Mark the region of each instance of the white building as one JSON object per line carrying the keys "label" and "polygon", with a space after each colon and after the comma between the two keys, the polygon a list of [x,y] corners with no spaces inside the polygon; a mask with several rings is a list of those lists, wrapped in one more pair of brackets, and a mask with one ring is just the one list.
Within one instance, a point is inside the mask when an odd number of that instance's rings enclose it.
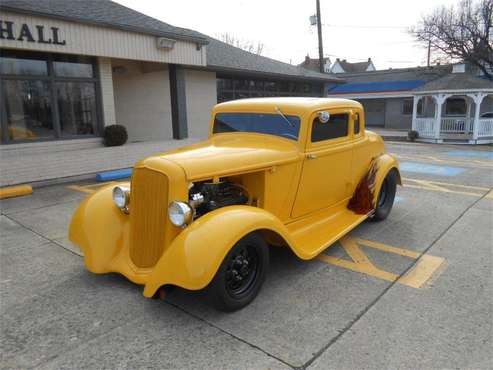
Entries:
{"label": "white building", "polygon": [[474,69],[461,64],[453,65],[382,70],[378,71],[339,74],[347,83],[329,88],[328,97],[343,97],[360,101],[364,105],[366,125],[390,129],[405,130],[417,130],[420,140],[440,143],[445,142],[478,144],[477,143],[493,143],[493,82],[478,74]]}

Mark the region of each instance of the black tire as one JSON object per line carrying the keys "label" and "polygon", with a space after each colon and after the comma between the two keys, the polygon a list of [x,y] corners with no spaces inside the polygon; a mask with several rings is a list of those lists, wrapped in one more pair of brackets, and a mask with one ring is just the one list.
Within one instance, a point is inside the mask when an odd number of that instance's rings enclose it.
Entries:
{"label": "black tire", "polygon": [[391,170],[387,175],[384,180],[381,186],[377,200],[375,212],[372,218],[373,221],[381,221],[386,219],[390,213],[394,202],[396,191],[397,182],[395,170]]}
{"label": "black tire", "polygon": [[214,278],[208,288],[209,296],[213,305],[219,310],[229,312],[241,309],[250,303],[258,294],[265,280],[269,264],[269,254],[268,245],[258,233],[252,233],[247,235],[237,242],[225,257]]}

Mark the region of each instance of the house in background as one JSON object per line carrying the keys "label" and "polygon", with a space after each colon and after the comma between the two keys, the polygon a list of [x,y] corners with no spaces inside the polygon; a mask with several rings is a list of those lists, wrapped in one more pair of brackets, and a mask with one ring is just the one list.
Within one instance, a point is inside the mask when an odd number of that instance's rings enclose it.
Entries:
{"label": "house in background", "polygon": [[[310,70],[319,72],[320,70],[319,65],[320,67],[319,59],[317,58],[312,58],[307,54],[304,61],[302,63],[298,64],[298,67],[302,67]],[[331,73],[330,68],[331,70],[331,58],[327,57],[323,59],[324,65],[324,73]]]}
{"label": "house in background", "polygon": [[411,129],[413,93],[414,89],[442,76],[448,72],[448,66],[437,66],[428,68],[424,67],[399,69],[393,69],[355,73],[346,73],[338,75],[345,80],[347,84],[337,85],[327,93],[331,97],[342,97],[360,101],[365,108],[367,125],[393,129]]}
{"label": "house in background", "polygon": [[341,61],[338,57],[330,69],[330,73],[349,73],[368,72],[375,71],[376,69],[370,57],[366,62],[357,62],[353,63],[349,62],[345,59]]}
{"label": "house in background", "polygon": [[493,119],[488,117],[488,112],[493,112],[493,82],[481,76],[473,69],[462,64],[387,70],[357,73],[347,73],[338,75],[345,80],[346,84],[329,88],[328,97],[343,97],[360,101],[365,109],[367,126],[406,130],[415,129],[423,141],[443,142],[480,143],[493,142]]}

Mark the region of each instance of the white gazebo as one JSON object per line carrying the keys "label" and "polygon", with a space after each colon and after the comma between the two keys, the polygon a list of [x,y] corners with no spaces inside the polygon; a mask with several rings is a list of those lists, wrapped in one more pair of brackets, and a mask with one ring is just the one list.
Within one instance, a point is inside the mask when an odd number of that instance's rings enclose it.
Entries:
{"label": "white gazebo", "polygon": [[445,76],[430,82],[418,88],[413,91],[414,99],[413,105],[412,130],[417,131],[419,135],[417,140],[439,143],[452,142],[459,143],[478,144],[493,143],[493,81],[467,73],[459,66],[454,66],[454,72]]}

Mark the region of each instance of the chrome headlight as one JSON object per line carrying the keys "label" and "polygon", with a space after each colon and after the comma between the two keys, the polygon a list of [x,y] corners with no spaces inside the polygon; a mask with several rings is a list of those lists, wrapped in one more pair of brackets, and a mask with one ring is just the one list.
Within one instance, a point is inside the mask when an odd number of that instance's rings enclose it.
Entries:
{"label": "chrome headlight", "polygon": [[130,199],[130,187],[126,186],[116,186],[113,190],[113,200],[116,206],[125,212],[128,212],[128,207]]}
{"label": "chrome headlight", "polygon": [[170,220],[173,225],[180,227],[185,227],[192,222],[193,218],[193,211],[191,207],[185,202],[174,201],[169,204],[168,211],[168,215]]}

